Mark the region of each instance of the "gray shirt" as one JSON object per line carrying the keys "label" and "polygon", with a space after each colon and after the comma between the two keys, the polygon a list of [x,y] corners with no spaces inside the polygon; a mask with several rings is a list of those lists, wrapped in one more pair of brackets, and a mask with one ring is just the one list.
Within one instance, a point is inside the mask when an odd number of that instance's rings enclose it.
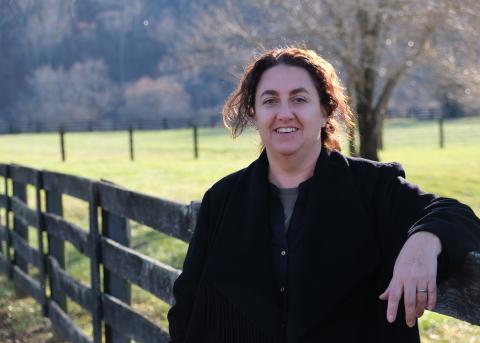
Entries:
{"label": "gray shirt", "polygon": [[275,191],[282,204],[284,213],[285,232],[287,231],[289,226],[290,222],[298,195],[298,187],[292,188],[280,188],[273,186]]}

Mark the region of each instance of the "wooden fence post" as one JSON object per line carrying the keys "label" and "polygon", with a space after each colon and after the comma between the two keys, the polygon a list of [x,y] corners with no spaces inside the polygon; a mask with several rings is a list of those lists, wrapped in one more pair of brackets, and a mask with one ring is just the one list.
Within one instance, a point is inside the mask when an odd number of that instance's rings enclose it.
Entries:
{"label": "wooden fence post", "polygon": [[133,129],[130,125],[129,131],[128,129],[129,137],[129,142],[130,160],[133,161],[134,161],[134,150],[133,133]]}
{"label": "wooden fence post", "polygon": [[102,326],[101,301],[100,274],[99,270],[100,256],[100,238],[98,226],[98,190],[97,183],[92,182],[90,186],[89,217],[89,227],[90,241],[91,257],[90,261],[91,271],[92,307],[92,309],[93,343],[102,343]]}
{"label": "wooden fence post", "polygon": [[[4,236],[1,231],[0,234],[0,253],[1,257],[5,257],[6,256],[6,252],[7,246],[6,248],[7,242],[6,235]],[[8,201],[8,196],[6,187],[5,186],[4,195],[6,200],[5,207],[6,218],[8,218],[8,212],[6,209]],[[2,222],[1,216],[1,212],[0,213],[0,226]],[[5,225],[5,229],[8,229],[8,227],[9,226]],[[4,241],[5,243],[5,250],[4,247]],[[6,176],[3,177],[6,179]],[[0,270],[1,272],[1,268],[0,266]],[[0,176],[2,176],[1,173]],[[1,165],[0,167],[1,169]],[[1,211],[1,207],[0,210]]]}
{"label": "wooden fence post", "polygon": [[47,296],[46,292],[45,281],[46,259],[44,251],[43,238],[44,224],[41,209],[42,209],[41,196],[41,190],[43,187],[43,182],[42,175],[41,171],[35,170],[35,187],[36,205],[37,223],[38,251],[40,259],[40,264],[39,271],[41,294],[42,292],[41,302],[42,316],[48,316],[47,301]]}
{"label": "wooden fence post", "polygon": [[[65,269],[65,245],[64,241],[53,236],[54,235],[47,234],[48,248],[48,255],[50,255],[56,259],[61,267],[61,268]],[[45,191],[46,195],[46,211],[50,213],[62,216],[63,214],[62,194],[57,192],[51,191]],[[57,288],[51,277],[49,277],[49,282],[51,294],[51,297],[64,312],[67,313],[67,302],[66,295]]]}
{"label": "wooden fence post", "polygon": [[6,253],[5,255],[7,260],[8,276],[9,279],[12,279],[13,275],[13,271],[11,267],[12,261],[13,259],[11,253],[12,241],[10,229],[10,223],[11,201],[11,196],[8,179],[10,178],[10,168],[7,164],[6,171],[4,179],[4,186],[6,199],[5,214],[5,227],[7,231],[6,244]]}
{"label": "wooden fence post", "polygon": [[[125,218],[102,209],[102,235],[111,239],[129,248],[131,241],[130,228],[128,222]],[[107,268],[103,268],[104,282],[104,293],[111,295],[117,298],[130,306],[131,300],[131,284],[126,280],[109,271]],[[105,343],[129,343],[130,340],[116,331],[108,325],[105,325]]]}
{"label": "wooden fence post", "polygon": [[439,144],[441,149],[445,148],[444,147],[444,124],[443,117],[442,115],[439,119]]}
{"label": "wooden fence post", "polygon": [[63,127],[61,127],[59,131],[60,139],[60,140],[61,158],[63,162],[66,160],[65,151],[65,144],[64,137],[65,131]]}
{"label": "wooden fence post", "polygon": [[[29,241],[29,228],[14,216],[13,229],[15,232],[27,242]],[[27,197],[26,186],[25,184],[13,181],[13,196],[15,196],[19,199],[27,203]],[[17,265],[21,270],[28,274],[28,264],[27,260],[22,257],[21,255],[14,252],[13,264]]]}
{"label": "wooden fence post", "polygon": [[196,124],[194,124],[193,127],[193,131],[194,149],[194,155],[195,159],[198,159],[198,129]]}

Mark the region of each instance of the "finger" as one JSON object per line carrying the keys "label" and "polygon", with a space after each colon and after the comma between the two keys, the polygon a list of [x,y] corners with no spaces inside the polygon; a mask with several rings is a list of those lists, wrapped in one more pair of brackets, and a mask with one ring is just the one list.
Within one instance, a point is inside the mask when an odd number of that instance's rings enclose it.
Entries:
{"label": "finger", "polygon": [[[416,317],[418,318],[422,316],[427,305],[428,296],[428,292],[426,284],[426,282],[424,287],[423,284],[419,284],[423,286],[417,286],[416,291],[416,308],[415,313],[416,311]],[[424,291],[425,289],[425,292],[421,292]]]}
{"label": "finger", "polygon": [[383,293],[379,295],[379,299],[383,300],[387,300],[388,299],[389,291],[389,287],[387,287],[387,288]]}
{"label": "finger", "polygon": [[427,307],[429,310],[433,310],[435,308],[436,302],[437,293],[436,290],[436,282],[435,278],[434,278],[430,280],[428,284],[428,303]]}
{"label": "finger", "polygon": [[410,283],[408,284],[404,284],[404,295],[405,317],[406,323],[409,327],[413,327],[415,325],[416,317],[415,309],[416,307],[416,284],[414,283]]}
{"label": "finger", "polygon": [[389,291],[388,298],[387,314],[387,318],[388,322],[392,323],[395,321],[399,304],[403,290],[401,287],[397,286],[392,286]]}

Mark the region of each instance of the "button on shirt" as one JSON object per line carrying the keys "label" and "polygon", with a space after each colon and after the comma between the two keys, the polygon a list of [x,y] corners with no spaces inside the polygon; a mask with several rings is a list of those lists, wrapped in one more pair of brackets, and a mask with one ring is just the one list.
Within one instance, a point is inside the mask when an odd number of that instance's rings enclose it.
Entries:
{"label": "button on shirt", "polygon": [[279,292],[279,303],[282,308],[284,329],[286,326],[287,316],[288,278],[288,268],[289,248],[299,237],[301,230],[301,220],[306,199],[306,181],[297,188],[293,188],[281,189],[270,183],[270,225],[272,232],[272,243],[271,245],[273,270]]}

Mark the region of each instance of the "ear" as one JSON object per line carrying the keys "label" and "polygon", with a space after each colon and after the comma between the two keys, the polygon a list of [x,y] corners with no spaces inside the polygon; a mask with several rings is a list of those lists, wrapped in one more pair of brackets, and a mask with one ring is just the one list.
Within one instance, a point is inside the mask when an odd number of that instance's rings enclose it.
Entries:
{"label": "ear", "polygon": [[249,115],[251,121],[254,126],[255,126],[257,121],[256,114],[254,108],[251,108],[249,112],[250,112]]}

